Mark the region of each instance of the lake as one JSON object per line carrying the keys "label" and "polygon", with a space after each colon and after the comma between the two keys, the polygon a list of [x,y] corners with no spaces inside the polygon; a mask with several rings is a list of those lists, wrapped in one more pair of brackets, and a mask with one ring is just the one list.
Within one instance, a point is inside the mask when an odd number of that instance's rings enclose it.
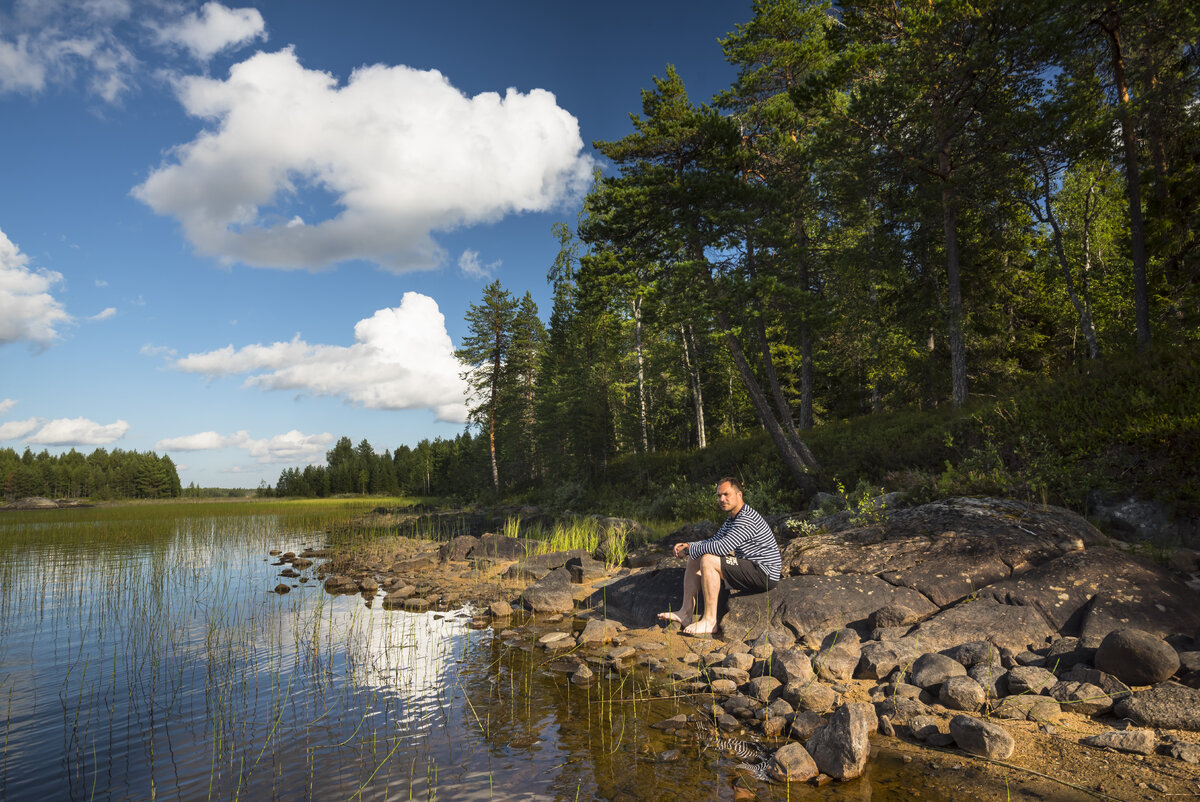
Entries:
{"label": "lake", "polygon": [[274,592],[281,569],[266,552],[326,546],[326,527],[379,502],[168,504],[0,513],[0,800],[521,799],[909,799],[1044,797],[1035,787],[991,787],[970,762],[881,749],[863,779],[818,788],[741,779],[733,759],[662,733],[650,724],[698,709],[694,699],[667,695],[643,672],[603,675],[590,687],[574,686],[537,648],[504,645],[494,629],[473,624],[470,608],[415,613],[383,608],[358,596],[329,596],[314,578],[281,595]]}

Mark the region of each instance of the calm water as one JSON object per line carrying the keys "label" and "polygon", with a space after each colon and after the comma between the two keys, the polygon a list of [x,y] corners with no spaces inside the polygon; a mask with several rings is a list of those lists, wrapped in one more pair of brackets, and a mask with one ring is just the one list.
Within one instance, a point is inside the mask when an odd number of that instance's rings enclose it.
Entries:
{"label": "calm water", "polygon": [[[70,518],[58,513],[0,513],[0,800],[89,799],[425,799],[909,799],[1022,796],[1018,788],[984,788],[969,766],[958,772],[941,767],[934,783],[922,758],[907,764],[887,751],[876,757],[866,778],[819,789],[737,780],[732,760],[673,740],[648,724],[694,708],[686,700],[658,699],[639,674],[604,679],[586,690],[549,670],[544,653],[502,647],[492,629],[471,629],[469,610],[417,614],[369,607],[361,597],[329,597],[314,580],[282,596],[273,593],[280,569],[264,560],[268,548],[322,547],[323,534],[304,531],[280,515],[206,516],[196,512],[174,520],[90,521],[77,510]],[[137,534],[114,536],[114,526]]]}

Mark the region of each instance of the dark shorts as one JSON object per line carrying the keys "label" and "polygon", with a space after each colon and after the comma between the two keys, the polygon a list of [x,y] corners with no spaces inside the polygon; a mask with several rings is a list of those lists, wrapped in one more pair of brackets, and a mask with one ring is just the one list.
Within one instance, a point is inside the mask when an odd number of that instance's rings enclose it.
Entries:
{"label": "dark shorts", "polygon": [[758,564],[749,559],[726,556],[721,556],[722,576],[727,587],[732,591],[738,591],[746,593],[753,593],[766,591],[773,588],[778,584],[777,580],[770,579]]}

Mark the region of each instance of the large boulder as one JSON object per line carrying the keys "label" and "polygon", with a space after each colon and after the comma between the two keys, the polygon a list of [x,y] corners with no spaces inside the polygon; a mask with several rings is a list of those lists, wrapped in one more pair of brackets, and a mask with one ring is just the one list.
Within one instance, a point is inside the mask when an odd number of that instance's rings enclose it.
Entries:
{"label": "large boulder", "polygon": [[1004,760],[1011,756],[1015,748],[1015,739],[1003,726],[968,715],[956,715],[950,722],[950,732],[959,748],[972,754],[995,760]]}
{"label": "large boulder", "polygon": [[601,608],[605,617],[617,621],[631,628],[646,628],[656,624],[658,613],[679,608],[682,598],[683,568],[665,568],[661,569],[639,569],[598,589],[584,601],[587,606]]}
{"label": "large boulder", "polygon": [[491,533],[480,536],[479,542],[469,555],[473,558],[488,558],[508,560],[517,559],[535,553],[539,541],[527,538],[517,538]]}
{"label": "large boulder", "polygon": [[1200,731],[1200,690],[1193,689],[1174,682],[1164,682],[1152,688],[1134,693],[1118,701],[1112,709],[1116,716],[1129,719],[1144,726],[1162,729],[1180,729]]}
{"label": "large boulder", "polygon": [[439,560],[444,561],[466,561],[474,548],[479,545],[479,538],[472,535],[459,535],[439,547]]}
{"label": "large boulder", "polygon": [[1055,631],[1036,608],[1003,604],[992,599],[981,598],[972,601],[961,603],[930,618],[919,625],[909,634],[930,650],[945,650],[969,641],[989,640],[1000,648],[1020,652],[1032,646],[1043,646]]}
{"label": "large boulder", "polygon": [[538,613],[565,613],[574,610],[573,590],[570,572],[564,567],[555,569],[544,577],[528,587],[521,595],[522,602],[532,611]]}
{"label": "large boulder", "polygon": [[509,567],[505,573],[505,579],[520,581],[533,580],[539,580],[555,569],[565,566],[569,560],[574,559],[590,558],[590,553],[582,549],[552,552],[524,557]]}
{"label": "large boulder", "polygon": [[1118,629],[1105,636],[1096,653],[1094,662],[1097,669],[1111,674],[1129,685],[1150,685],[1165,681],[1180,669],[1180,658],[1172,646],[1153,634],[1137,629]]}
{"label": "large boulder", "polygon": [[859,662],[861,655],[860,639],[853,629],[841,629],[828,635],[822,642],[821,649],[812,659],[812,665],[819,679],[833,682],[852,679]]}
{"label": "large boulder", "polygon": [[962,664],[944,655],[935,653],[926,653],[917,658],[914,662],[911,671],[911,684],[926,690],[934,690],[952,677],[967,675],[967,670]]}
{"label": "large boulder", "polygon": [[821,772],[838,779],[849,779],[860,776],[870,754],[869,733],[876,731],[878,719],[872,705],[863,703],[849,703],[835,711],[826,726],[818,728],[805,746]]}

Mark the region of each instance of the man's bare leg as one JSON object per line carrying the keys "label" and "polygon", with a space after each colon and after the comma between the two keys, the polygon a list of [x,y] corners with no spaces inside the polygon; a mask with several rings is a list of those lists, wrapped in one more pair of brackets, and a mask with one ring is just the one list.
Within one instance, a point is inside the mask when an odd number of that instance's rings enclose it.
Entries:
{"label": "man's bare leg", "polygon": [[687,561],[684,577],[683,600],[679,612],[670,611],[658,614],[658,618],[662,623],[678,622],[685,628],[693,623],[693,613],[695,606],[696,595],[701,585],[701,568],[702,558],[692,558]]}
{"label": "man's bare leg", "polygon": [[684,627],[683,632],[690,635],[708,635],[714,633],[717,628],[717,614],[719,595],[723,576],[721,569],[721,557],[707,553],[700,558],[699,580],[704,597],[704,609],[702,618]]}

